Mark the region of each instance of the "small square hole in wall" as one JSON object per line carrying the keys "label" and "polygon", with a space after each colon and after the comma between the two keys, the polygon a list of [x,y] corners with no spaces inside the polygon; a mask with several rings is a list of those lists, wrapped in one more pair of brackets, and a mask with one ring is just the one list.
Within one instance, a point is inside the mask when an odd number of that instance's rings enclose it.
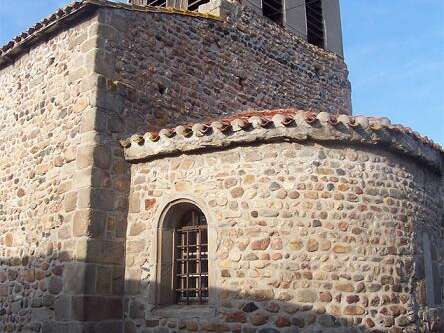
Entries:
{"label": "small square hole in wall", "polygon": [[247,80],[243,77],[239,76],[238,78],[238,82],[239,86],[243,89],[244,88],[245,80]]}
{"label": "small square hole in wall", "polygon": [[167,91],[168,90],[166,86],[160,83],[158,83],[158,92],[162,95],[164,95]]}

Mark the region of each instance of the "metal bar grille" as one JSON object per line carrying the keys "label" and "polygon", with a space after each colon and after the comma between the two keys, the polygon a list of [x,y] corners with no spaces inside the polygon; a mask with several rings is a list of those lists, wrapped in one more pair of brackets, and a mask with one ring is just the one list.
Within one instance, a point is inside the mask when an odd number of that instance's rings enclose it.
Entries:
{"label": "metal bar grille", "polygon": [[176,236],[176,285],[175,289],[176,293],[176,300],[178,304],[202,304],[207,303],[208,297],[208,246],[207,227],[205,217],[198,212],[193,211],[185,225],[182,225],[175,230]]}

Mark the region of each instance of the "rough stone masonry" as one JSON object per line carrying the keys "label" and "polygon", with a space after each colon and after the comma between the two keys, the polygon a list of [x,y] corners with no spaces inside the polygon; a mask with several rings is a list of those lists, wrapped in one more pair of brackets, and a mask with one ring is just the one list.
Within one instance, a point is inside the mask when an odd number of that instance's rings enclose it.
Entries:
{"label": "rough stone masonry", "polygon": [[[71,4],[43,20],[1,48],[0,57],[0,331],[9,332],[319,332],[406,332],[439,330],[444,281],[443,150],[411,130],[373,119],[351,117],[350,86],[343,58],[312,45],[240,4],[230,4],[226,18],[178,10],[119,4],[98,0],[86,0]],[[190,201],[205,213],[208,222],[210,303],[204,306],[159,306],[156,296],[163,282],[159,280],[159,220],[167,207],[178,200]],[[308,111],[281,110],[256,114],[253,110],[292,108]]]}

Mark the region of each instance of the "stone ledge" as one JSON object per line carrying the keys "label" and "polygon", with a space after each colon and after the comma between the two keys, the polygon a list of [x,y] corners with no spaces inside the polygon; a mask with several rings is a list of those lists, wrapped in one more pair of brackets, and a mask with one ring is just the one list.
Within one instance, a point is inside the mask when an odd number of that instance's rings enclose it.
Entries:
{"label": "stone ledge", "polygon": [[198,123],[192,125],[178,126],[172,129],[163,129],[158,132],[148,132],[143,135],[136,135],[120,141],[125,150],[125,160],[134,162],[150,158],[205,149],[223,149],[234,145],[281,140],[332,142],[369,145],[377,146],[409,156],[418,160],[435,169],[438,173],[442,173],[444,152],[442,148],[426,137],[422,136],[408,128],[398,125],[392,125],[387,118],[380,118],[360,116],[334,115],[324,112],[319,113],[307,112],[291,109],[244,113],[219,121],[214,121],[210,124]]}

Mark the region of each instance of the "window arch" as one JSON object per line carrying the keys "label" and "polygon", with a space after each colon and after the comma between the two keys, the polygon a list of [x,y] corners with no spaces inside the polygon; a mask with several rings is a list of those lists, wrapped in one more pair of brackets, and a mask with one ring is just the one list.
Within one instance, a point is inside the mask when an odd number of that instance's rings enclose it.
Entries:
{"label": "window arch", "polygon": [[157,292],[157,304],[162,305],[185,304],[207,304],[209,296],[208,242],[208,235],[207,218],[201,209],[193,201],[182,199],[169,204],[161,215],[158,232],[157,281],[158,285]]}

